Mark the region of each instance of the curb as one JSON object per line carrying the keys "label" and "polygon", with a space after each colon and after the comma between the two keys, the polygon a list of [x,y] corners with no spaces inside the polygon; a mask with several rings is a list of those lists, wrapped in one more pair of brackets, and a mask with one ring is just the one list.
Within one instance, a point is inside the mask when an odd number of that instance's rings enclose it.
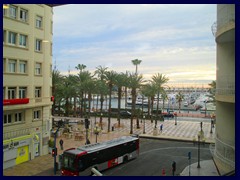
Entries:
{"label": "curb", "polygon": [[[169,136],[154,136],[142,134],[139,135],[140,138],[153,139],[165,140],[174,141],[190,142],[194,143],[192,142],[194,141],[190,138],[181,138]],[[215,144],[215,142],[211,140],[206,140],[205,143],[208,144]]]}

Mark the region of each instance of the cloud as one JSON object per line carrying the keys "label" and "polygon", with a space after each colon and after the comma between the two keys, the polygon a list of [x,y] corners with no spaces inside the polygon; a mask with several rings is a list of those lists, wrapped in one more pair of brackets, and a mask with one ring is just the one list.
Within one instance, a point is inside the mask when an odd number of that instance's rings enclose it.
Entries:
{"label": "cloud", "polygon": [[170,5],[134,4],[108,5],[100,4],[96,5],[88,4],[80,5],[67,5],[54,8],[54,35],[53,54],[55,59],[57,59],[57,66],[61,72],[68,72],[69,64],[73,72],[76,64],[85,64],[88,70],[93,71],[99,65],[106,66],[119,72],[125,72],[126,70],[135,71],[135,67],[131,64],[131,59],[141,58],[142,62],[139,67],[139,71],[149,78],[152,75],[159,72],[170,76],[172,81],[186,81],[194,79],[199,81],[213,78],[215,70],[211,71],[208,67],[215,67],[216,55],[215,41],[211,31],[211,26],[216,18],[216,5]]}

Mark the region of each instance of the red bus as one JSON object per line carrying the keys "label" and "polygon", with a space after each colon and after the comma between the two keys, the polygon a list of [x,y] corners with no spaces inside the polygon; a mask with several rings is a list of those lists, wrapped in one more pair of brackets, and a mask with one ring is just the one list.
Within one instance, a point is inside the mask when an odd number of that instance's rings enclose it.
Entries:
{"label": "red bus", "polygon": [[123,136],[123,137],[100,143],[91,144],[76,148],[72,148],[64,151],[61,157],[61,174],[64,176],[82,176],[91,175],[91,169],[94,168],[100,171],[113,167],[119,164],[127,162],[127,161],[138,157],[139,153],[139,138],[136,136]]}

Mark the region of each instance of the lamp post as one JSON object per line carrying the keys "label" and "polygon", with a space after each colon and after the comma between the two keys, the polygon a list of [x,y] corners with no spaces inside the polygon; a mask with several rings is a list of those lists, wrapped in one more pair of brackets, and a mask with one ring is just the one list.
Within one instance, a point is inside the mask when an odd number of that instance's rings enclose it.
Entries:
{"label": "lamp post", "polygon": [[198,163],[197,168],[200,168],[200,133],[198,133]]}
{"label": "lamp post", "polygon": [[143,116],[144,123],[143,130],[143,134],[147,133],[145,131],[145,116]]}
{"label": "lamp post", "polygon": [[175,116],[175,125],[177,125],[177,113]]}
{"label": "lamp post", "polygon": [[94,133],[96,136],[96,144],[97,142],[97,137],[99,134],[99,133],[101,130],[98,126],[97,124],[94,129]]}
{"label": "lamp post", "polygon": [[100,122],[101,130],[103,130],[102,125],[102,121],[103,113],[101,111],[100,118]]}
{"label": "lamp post", "polygon": [[213,133],[212,129],[213,125],[213,118],[211,114],[211,122],[210,133],[212,134]]}

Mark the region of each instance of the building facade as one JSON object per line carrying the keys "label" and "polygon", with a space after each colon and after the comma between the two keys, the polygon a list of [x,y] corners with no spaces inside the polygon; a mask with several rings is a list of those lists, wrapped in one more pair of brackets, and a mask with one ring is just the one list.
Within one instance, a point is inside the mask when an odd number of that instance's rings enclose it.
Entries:
{"label": "building facade", "polygon": [[216,26],[215,39],[217,47],[217,61],[216,94],[216,140],[214,154],[214,159],[219,170],[221,174],[226,173],[235,169],[235,4],[218,4],[217,7],[217,21]]}
{"label": "building facade", "polygon": [[51,112],[53,98],[52,95],[52,59],[53,13],[52,7],[44,4],[9,4],[3,8],[3,169],[13,166],[32,159],[38,156],[44,155],[48,153],[48,143],[50,136],[50,131],[52,127],[51,122],[52,117]]}

